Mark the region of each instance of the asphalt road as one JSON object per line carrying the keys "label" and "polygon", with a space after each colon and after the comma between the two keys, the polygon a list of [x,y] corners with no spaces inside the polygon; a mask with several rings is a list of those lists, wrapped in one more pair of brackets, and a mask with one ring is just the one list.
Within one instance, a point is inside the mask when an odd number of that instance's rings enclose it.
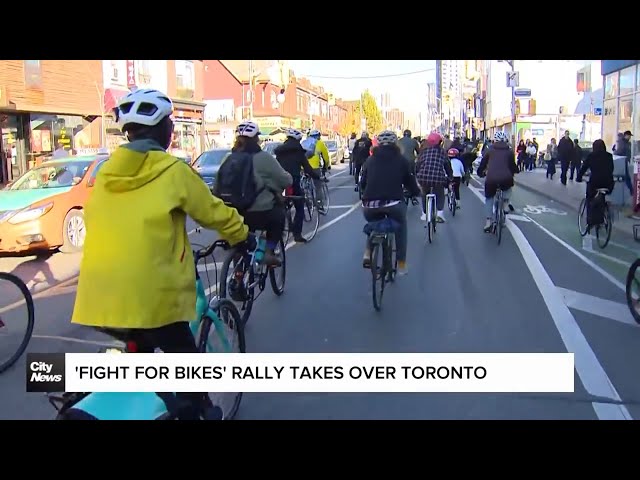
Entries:
{"label": "asphalt road", "polygon": [[[478,394],[245,394],[239,413],[241,419],[605,419],[640,418],[640,388],[634,366],[640,359],[640,331],[624,307],[623,262],[635,258],[633,240],[614,238],[616,249],[593,253],[577,234],[576,215],[540,196],[521,189],[515,190],[512,202],[518,211],[510,219],[500,247],[494,237],[483,233],[483,207],[475,188],[462,188],[462,210],[438,229],[434,243],[425,245],[419,207],[409,207],[409,273],[386,290],[382,312],[376,313],[371,306],[370,273],[360,267],[364,243],[362,215],[348,173],[332,178],[331,210],[321,223],[322,230],[310,244],[292,246],[287,252],[287,281],[285,295],[277,298],[269,289],[257,300],[246,333],[249,352],[575,352],[576,368],[575,394],[498,395]],[[73,283],[36,295],[37,325],[29,350],[34,352],[95,351],[110,339],[69,323],[75,292]],[[55,413],[41,394],[25,394],[24,357],[17,366],[0,376],[0,418],[51,419]],[[193,243],[208,244],[215,234],[204,231],[191,234]]]}

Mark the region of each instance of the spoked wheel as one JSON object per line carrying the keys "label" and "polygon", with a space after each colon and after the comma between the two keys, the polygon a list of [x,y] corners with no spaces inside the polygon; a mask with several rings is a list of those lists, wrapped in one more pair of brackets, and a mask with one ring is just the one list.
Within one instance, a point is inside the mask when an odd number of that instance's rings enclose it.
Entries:
{"label": "spoked wheel", "polygon": [[304,218],[302,230],[302,235],[308,243],[316,236],[319,226],[319,213],[312,195],[307,196],[305,193],[304,206]]}
{"label": "spoked wheel", "polygon": [[496,230],[497,242],[499,246],[501,243],[502,234],[504,223],[504,211],[502,208],[498,208],[498,210],[496,213],[497,220],[496,223]]}
{"label": "spoked wheel", "polygon": [[376,311],[380,311],[381,307],[385,283],[384,274],[384,261],[379,241],[372,244],[371,257],[372,290],[373,307]]}
{"label": "spoked wheel", "polygon": [[640,273],[638,270],[640,266],[640,258],[634,261],[628,272],[626,282],[626,298],[628,307],[635,321],[640,325]]}
{"label": "spoked wheel", "polygon": [[587,219],[586,198],[583,198],[580,204],[579,209],[578,225],[580,234],[584,237],[587,233],[588,227]]}
{"label": "spoked wheel", "polygon": [[390,237],[386,248],[384,249],[388,258],[386,265],[391,267],[387,275],[388,282],[394,282],[396,277],[397,269],[397,250],[396,246],[395,235],[390,235]]}
{"label": "spoked wheel", "polygon": [[269,268],[269,276],[272,289],[274,293],[278,296],[282,295],[284,292],[286,277],[286,264],[285,245],[280,241],[274,250],[274,254],[281,261],[281,266]]}
{"label": "spoked wheel", "polygon": [[[214,311],[218,318],[214,320],[206,315],[202,318],[198,343],[199,353],[246,353],[246,349],[243,322],[237,309],[233,303],[227,299],[221,299]],[[242,392],[210,392],[208,396],[208,406],[218,406],[223,412],[223,420],[231,420],[236,416],[242,397]]]}
{"label": "spoked wheel", "polygon": [[604,216],[604,223],[596,227],[596,234],[597,242],[600,248],[603,249],[607,246],[610,240],[612,229],[612,219],[610,209],[608,203],[605,207]]}
{"label": "spoked wheel", "polygon": [[15,364],[25,351],[29,343],[34,329],[35,317],[33,298],[27,287],[19,277],[8,273],[0,272],[0,291],[3,297],[9,300],[13,304],[0,308],[0,374]]}
{"label": "spoked wheel", "polygon": [[[248,265],[249,259],[248,255],[240,255],[235,252],[231,252],[224,261],[220,273],[220,284],[218,288],[220,298],[232,301],[237,310],[240,312],[243,324],[247,323],[251,313],[255,294],[255,287],[250,289],[248,287],[254,283],[254,272],[252,267]],[[229,287],[233,284],[233,288]]]}
{"label": "spoked wheel", "polygon": [[285,226],[283,231],[282,240],[286,246],[293,235],[292,231],[293,219],[293,213],[292,209],[296,207],[285,208]]}
{"label": "spoked wheel", "polygon": [[330,205],[330,199],[328,186],[326,182],[322,181],[321,188],[322,193],[321,194],[322,202],[322,206],[318,210],[321,215],[326,216],[328,213]]}

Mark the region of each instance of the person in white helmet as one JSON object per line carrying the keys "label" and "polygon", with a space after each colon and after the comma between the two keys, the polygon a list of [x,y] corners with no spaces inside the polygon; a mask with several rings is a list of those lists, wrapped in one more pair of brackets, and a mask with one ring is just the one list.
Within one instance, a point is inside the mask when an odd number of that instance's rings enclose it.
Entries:
{"label": "person in white helmet", "polygon": [[498,188],[501,188],[505,205],[512,209],[508,202],[511,193],[511,189],[514,185],[514,175],[519,172],[514,151],[509,145],[507,135],[501,131],[495,133],[494,141],[483,156],[477,171],[477,175],[482,178],[486,176],[484,187],[485,193],[485,208],[486,222],[483,230],[488,233],[491,229],[493,216],[493,199]]}
{"label": "person in white helmet", "polygon": [[[126,94],[114,110],[114,116],[129,142],[116,149],[100,169],[90,196],[83,209],[86,234],[72,319],[72,323],[97,328],[118,338],[126,331],[126,338],[134,341],[140,353],[153,353],[156,348],[168,353],[198,353],[189,324],[196,316],[196,280],[192,250],[186,228],[187,215],[206,228],[215,230],[233,246],[248,240],[248,229],[237,211],[212,195],[208,187],[189,165],[166,152],[172,140],[173,124],[171,117],[173,105],[167,95],[156,90],[144,89]],[[180,413],[180,419],[199,419],[203,395],[198,393],[177,394],[189,400],[191,408]]]}

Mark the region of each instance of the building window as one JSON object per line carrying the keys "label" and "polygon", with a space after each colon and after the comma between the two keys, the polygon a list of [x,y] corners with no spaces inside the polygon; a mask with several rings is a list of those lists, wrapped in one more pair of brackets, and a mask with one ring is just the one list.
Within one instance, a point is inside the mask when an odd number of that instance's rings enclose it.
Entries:
{"label": "building window", "polygon": [[635,94],[635,102],[633,111],[634,115],[633,128],[632,130],[633,136],[631,141],[632,145],[632,154],[634,159],[640,161],[640,93]]}
{"label": "building window", "polygon": [[617,132],[632,131],[633,107],[633,96],[631,95],[619,98],[618,119]]}
{"label": "building window", "polygon": [[603,105],[604,109],[603,116],[603,133],[602,138],[606,145],[608,151],[610,151],[615,144],[617,137],[617,99],[611,99],[605,101]]}
{"label": "building window", "polygon": [[25,60],[24,63],[25,80],[25,84],[26,88],[38,89],[42,89],[42,75],[41,60]]}
{"label": "building window", "polygon": [[635,88],[636,67],[635,65],[625,69],[620,72],[620,80],[619,95],[627,95],[632,94]]}
{"label": "building window", "polygon": [[140,60],[137,62],[137,66],[138,80],[139,84],[147,86],[151,84],[151,71],[150,67],[149,60]]}
{"label": "building window", "polygon": [[110,62],[110,67],[109,71],[111,75],[110,81],[112,82],[119,83],[120,77],[120,73],[118,67],[118,61],[112,60]]}
{"label": "building window", "polygon": [[609,99],[610,98],[616,98],[618,95],[618,86],[619,72],[615,72],[605,77],[605,98]]}
{"label": "building window", "polygon": [[175,60],[177,85],[176,97],[189,100],[194,98],[195,94],[195,84],[194,65],[192,60]]}

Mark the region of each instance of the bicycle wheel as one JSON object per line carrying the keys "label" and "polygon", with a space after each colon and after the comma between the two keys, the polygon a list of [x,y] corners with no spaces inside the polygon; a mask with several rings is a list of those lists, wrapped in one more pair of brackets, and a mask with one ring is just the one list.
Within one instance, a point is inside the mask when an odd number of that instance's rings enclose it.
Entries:
{"label": "bicycle wheel", "polygon": [[431,213],[432,231],[432,235],[436,233],[437,220],[436,201],[435,197],[431,197],[431,207],[432,215]]}
{"label": "bicycle wheel", "polygon": [[588,225],[587,221],[586,198],[583,198],[580,204],[579,208],[579,212],[578,223],[580,235],[584,237],[587,233]]}
{"label": "bicycle wheel", "polygon": [[454,218],[456,213],[457,207],[457,201],[453,192],[451,195],[451,209],[452,215]]}
{"label": "bicycle wheel", "polygon": [[288,205],[285,208],[285,224],[282,237],[284,244],[287,245],[289,241],[292,236],[292,226],[293,222],[292,217],[292,207]]}
{"label": "bicycle wheel", "polygon": [[330,199],[328,185],[323,181],[321,186],[322,194],[321,192],[322,204],[322,208],[318,210],[321,215],[326,216],[328,213],[330,205]]}
{"label": "bicycle wheel", "polygon": [[636,322],[640,325],[640,278],[636,274],[640,265],[640,257],[633,262],[633,263],[629,269],[626,281],[626,294],[627,304],[631,314]]}
{"label": "bicycle wheel", "polygon": [[604,223],[596,227],[596,236],[597,242],[600,248],[603,249],[607,246],[610,240],[612,229],[612,219],[610,209],[608,204],[605,204],[604,219]]}
{"label": "bicycle wheel", "polygon": [[504,224],[504,208],[503,204],[504,204],[502,195],[498,193],[495,208],[494,217],[496,232],[498,246],[501,244],[502,232]]}
{"label": "bicycle wheel", "polygon": [[394,282],[396,277],[397,269],[397,249],[396,245],[395,234],[389,234],[388,239],[386,250],[387,253],[385,267],[387,271],[387,278],[389,282]]}
{"label": "bicycle wheel", "polygon": [[[280,241],[278,245],[274,250],[274,254],[280,259],[281,263],[281,267],[274,267],[269,269],[269,276],[272,289],[274,293],[278,296],[282,295],[284,292],[286,277],[286,264],[285,245]],[[276,276],[276,271],[280,271],[281,276],[281,280],[279,282]]]}
{"label": "bicycle wheel", "polygon": [[302,236],[309,242],[316,236],[319,226],[319,213],[316,207],[314,199],[312,196],[307,196],[305,191],[304,208],[304,216]]}
{"label": "bicycle wheel", "polygon": [[[246,353],[246,348],[243,323],[239,313],[234,304],[227,299],[221,299],[214,310],[220,321],[215,321],[206,315],[202,318],[198,342],[199,353]],[[232,420],[237,413],[242,397],[242,392],[210,392],[208,395],[210,403],[221,408],[223,412],[223,420]]]}
{"label": "bicycle wheel", "polygon": [[427,200],[427,220],[426,224],[427,234],[427,238],[429,243],[432,243],[433,238],[432,227],[434,223],[433,222],[433,218],[432,199],[430,196]]}
{"label": "bicycle wheel", "polygon": [[[220,277],[218,290],[220,299],[227,299],[233,302],[237,309],[241,314],[243,324],[247,323],[251,313],[255,294],[255,287],[247,288],[254,284],[254,272],[252,266],[248,265],[249,260],[249,256],[244,254],[239,255],[235,252],[231,252],[224,261],[220,271]],[[233,280],[242,283],[242,290],[245,294],[244,298],[237,297],[236,299],[230,297],[228,290],[229,282]]]}
{"label": "bicycle wheel", "polygon": [[380,312],[385,282],[384,260],[379,242],[374,242],[372,246],[371,255],[372,290],[372,297],[374,309]]}
{"label": "bicycle wheel", "polygon": [[35,320],[35,312],[33,299],[29,290],[23,281],[18,277],[12,274],[0,272],[0,290],[6,291],[10,286],[18,295],[19,300],[23,300],[26,307],[26,316],[23,309],[21,309],[22,303],[16,304],[15,308],[8,309],[4,312],[0,311],[0,341],[2,345],[0,352],[0,373],[5,371],[15,364],[25,351],[29,343],[33,332]]}

